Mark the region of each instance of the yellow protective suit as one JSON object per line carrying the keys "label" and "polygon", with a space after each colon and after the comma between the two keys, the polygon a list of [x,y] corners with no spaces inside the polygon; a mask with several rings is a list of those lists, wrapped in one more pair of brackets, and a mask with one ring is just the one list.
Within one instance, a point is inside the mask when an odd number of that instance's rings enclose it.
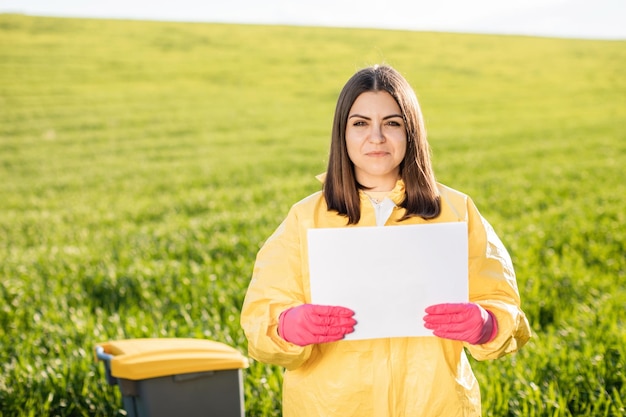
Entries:
{"label": "yellow protective suit", "polygon": [[[284,221],[259,251],[241,314],[241,323],[249,343],[249,355],[256,360],[285,367],[283,390],[283,417],[428,417],[481,416],[481,407],[479,387],[466,357],[464,347],[478,360],[493,359],[519,349],[530,337],[529,323],[521,309],[515,275],[508,253],[491,227],[482,217],[469,197],[440,184],[442,214],[433,220],[414,218],[399,222],[405,209],[396,207],[384,226],[459,221],[468,222],[469,254],[469,299],[492,312],[497,319],[498,333],[494,340],[482,345],[471,345],[462,342],[432,337],[393,338],[336,342],[302,347],[286,342],[277,333],[279,315],[288,308],[310,302],[310,291],[306,237],[308,228],[346,227],[347,218],[328,211],[323,195],[318,192],[294,205]],[[376,225],[374,208],[365,194],[361,193],[361,220],[355,227]],[[404,183],[399,181],[389,197],[398,205],[404,196]]]}

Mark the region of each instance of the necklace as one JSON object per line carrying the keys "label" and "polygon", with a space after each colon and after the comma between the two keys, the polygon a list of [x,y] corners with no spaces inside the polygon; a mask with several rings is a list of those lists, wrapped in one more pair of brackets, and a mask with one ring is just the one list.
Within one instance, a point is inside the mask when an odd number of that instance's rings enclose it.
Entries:
{"label": "necklace", "polygon": [[364,192],[367,197],[375,204],[379,204],[388,196],[389,192],[390,191],[367,191],[369,192]]}

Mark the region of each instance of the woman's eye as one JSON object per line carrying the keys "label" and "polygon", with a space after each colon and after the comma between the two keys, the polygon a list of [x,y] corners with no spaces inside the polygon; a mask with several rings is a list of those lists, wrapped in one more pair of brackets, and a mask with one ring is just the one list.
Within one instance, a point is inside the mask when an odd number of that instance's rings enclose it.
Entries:
{"label": "woman's eye", "polygon": [[397,121],[388,121],[387,125],[389,126],[398,127],[402,125]]}
{"label": "woman's eye", "polygon": [[366,123],[363,121],[355,121],[353,124],[353,126],[365,126]]}

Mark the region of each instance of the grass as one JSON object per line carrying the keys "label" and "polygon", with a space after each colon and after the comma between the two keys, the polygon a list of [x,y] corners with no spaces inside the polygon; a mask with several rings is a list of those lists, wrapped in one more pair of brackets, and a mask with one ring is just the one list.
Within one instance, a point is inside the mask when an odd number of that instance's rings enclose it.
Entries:
{"label": "grass", "polygon": [[[624,167],[626,163],[625,42],[350,29],[64,19],[0,14],[0,416],[124,416],[118,389],[106,385],[102,366],[92,358],[96,342],[137,337],[198,337],[220,341],[246,352],[246,341],[238,324],[240,308],[258,248],[283,218],[291,204],[319,188],[314,176],[325,169],[334,102],[342,85],[357,68],[379,62],[388,62],[402,71],[418,92],[427,123],[438,179],[471,195],[507,245],[515,263],[522,300],[535,336],[520,353],[491,362],[472,362],[481,386],[485,416],[617,416],[625,414],[626,382],[626,235]],[[254,362],[245,372],[246,413],[250,416],[280,416],[281,369]]]}

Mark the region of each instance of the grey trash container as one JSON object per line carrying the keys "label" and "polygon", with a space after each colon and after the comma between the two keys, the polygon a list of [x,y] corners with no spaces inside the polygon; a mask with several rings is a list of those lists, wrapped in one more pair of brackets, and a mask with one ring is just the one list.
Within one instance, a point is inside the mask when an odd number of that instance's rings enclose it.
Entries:
{"label": "grey trash container", "polygon": [[124,408],[130,417],[214,416],[219,417],[241,417],[245,416],[243,390],[242,369],[248,368],[248,360],[235,349],[219,342],[200,339],[176,338],[156,338],[152,339],[130,339],[101,343],[96,346],[96,357],[105,363],[107,382],[112,385],[118,385],[122,395]]}

